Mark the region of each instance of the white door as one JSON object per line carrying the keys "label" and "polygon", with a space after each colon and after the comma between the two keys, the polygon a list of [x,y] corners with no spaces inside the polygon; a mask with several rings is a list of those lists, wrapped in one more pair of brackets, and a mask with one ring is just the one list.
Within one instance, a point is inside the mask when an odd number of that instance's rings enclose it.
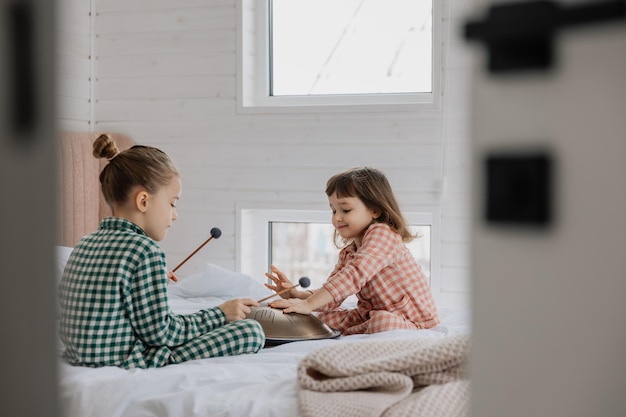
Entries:
{"label": "white door", "polygon": [[[626,18],[618,21],[558,29],[555,35],[552,64],[543,69],[509,70],[495,74],[484,68],[489,56],[486,49],[476,44],[472,122],[474,199],[472,260],[473,298],[472,415],[483,417],[558,417],[623,416],[626,409],[626,107]],[[527,22],[527,27],[542,24],[538,18]]]}
{"label": "white door", "polygon": [[56,313],[54,292],[56,288],[53,269],[53,247],[55,240],[55,193],[54,148],[55,130],[53,124],[52,74],[55,66],[52,57],[53,12],[54,0],[0,0],[0,259],[2,286],[0,293],[0,384],[3,388],[0,397],[0,416],[57,416],[55,323]]}

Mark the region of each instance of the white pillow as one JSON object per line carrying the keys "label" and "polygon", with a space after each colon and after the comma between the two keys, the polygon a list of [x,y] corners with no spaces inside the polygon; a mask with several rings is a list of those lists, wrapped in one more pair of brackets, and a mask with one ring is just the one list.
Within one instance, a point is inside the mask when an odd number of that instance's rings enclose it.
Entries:
{"label": "white pillow", "polygon": [[57,285],[59,284],[66,264],[71,253],[73,249],[72,247],[56,246],[55,251],[56,271]]}
{"label": "white pillow", "polygon": [[273,293],[259,281],[255,280],[248,275],[223,268],[207,262],[205,269],[202,273],[192,274],[185,278],[180,278],[179,282],[170,284],[168,288],[171,295],[177,295],[184,298],[213,296],[227,299],[247,297],[255,299],[259,299]]}
{"label": "white pillow", "polygon": [[[55,249],[55,264],[56,268],[55,270],[56,286],[58,287],[61,281],[64,269],[70,255],[73,249],[72,247],[56,246]],[[56,301],[57,315],[60,315],[60,304]],[[55,292],[56,295],[56,289]]]}

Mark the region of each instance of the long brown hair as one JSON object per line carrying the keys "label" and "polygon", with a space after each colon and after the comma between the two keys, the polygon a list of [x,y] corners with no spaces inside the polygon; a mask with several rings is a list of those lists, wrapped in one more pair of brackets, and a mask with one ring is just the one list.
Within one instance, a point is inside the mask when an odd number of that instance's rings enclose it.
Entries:
{"label": "long brown hair", "polygon": [[[338,198],[347,197],[358,197],[369,210],[380,212],[380,216],[373,221],[375,222],[388,224],[392,230],[399,234],[404,242],[409,242],[417,237],[410,232],[400,209],[389,182],[385,175],[380,170],[369,167],[355,167],[335,175],[327,181],[326,193],[329,197],[335,192]],[[335,243],[338,238],[338,234],[335,230]]]}
{"label": "long brown hair", "polygon": [[139,145],[134,146],[121,152],[111,137],[107,134],[102,134],[93,142],[93,155],[97,158],[105,158],[110,161],[103,169],[99,176],[102,192],[107,203],[111,206],[117,203],[124,203],[134,187],[139,186],[145,188],[149,193],[153,194],[179,174],[169,156],[157,148]]}

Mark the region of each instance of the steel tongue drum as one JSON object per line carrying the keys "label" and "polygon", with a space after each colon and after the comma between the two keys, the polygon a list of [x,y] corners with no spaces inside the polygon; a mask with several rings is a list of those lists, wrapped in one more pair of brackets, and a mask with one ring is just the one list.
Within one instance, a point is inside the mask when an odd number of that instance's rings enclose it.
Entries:
{"label": "steel tongue drum", "polygon": [[[265,346],[268,347],[290,342],[309,340],[337,338],[336,337],[340,336],[340,332],[331,328],[313,314],[306,315],[297,313],[284,313],[282,309],[277,309],[267,306],[262,306],[258,307],[251,307],[251,312],[245,317],[258,321],[261,325],[264,331],[266,338]],[[261,302],[290,290],[298,286],[305,288],[309,287],[311,283],[309,277],[301,277],[297,284],[258,301]]]}

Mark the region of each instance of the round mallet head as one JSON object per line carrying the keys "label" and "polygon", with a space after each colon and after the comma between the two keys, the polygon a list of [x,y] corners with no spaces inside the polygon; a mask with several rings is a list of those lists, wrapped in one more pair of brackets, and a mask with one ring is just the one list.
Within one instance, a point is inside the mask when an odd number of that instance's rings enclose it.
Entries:
{"label": "round mallet head", "polygon": [[218,239],[221,235],[222,233],[220,228],[215,227],[210,230],[210,234],[214,239]]}
{"label": "round mallet head", "polygon": [[282,289],[281,291],[275,293],[261,299],[256,302],[260,303],[281,294],[285,293],[290,290],[299,286],[303,288],[309,287],[311,282],[309,278],[307,277],[301,277],[298,282],[298,284],[294,285],[291,287]]}
{"label": "round mallet head", "polygon": [[221,231],[219,228],[215,227],[210,230],[210,237],[189,255],[175,268],[171,271],[172,273],[176,271],[178,269],[194,255],[212,239],[218,239],[221,235]]}

